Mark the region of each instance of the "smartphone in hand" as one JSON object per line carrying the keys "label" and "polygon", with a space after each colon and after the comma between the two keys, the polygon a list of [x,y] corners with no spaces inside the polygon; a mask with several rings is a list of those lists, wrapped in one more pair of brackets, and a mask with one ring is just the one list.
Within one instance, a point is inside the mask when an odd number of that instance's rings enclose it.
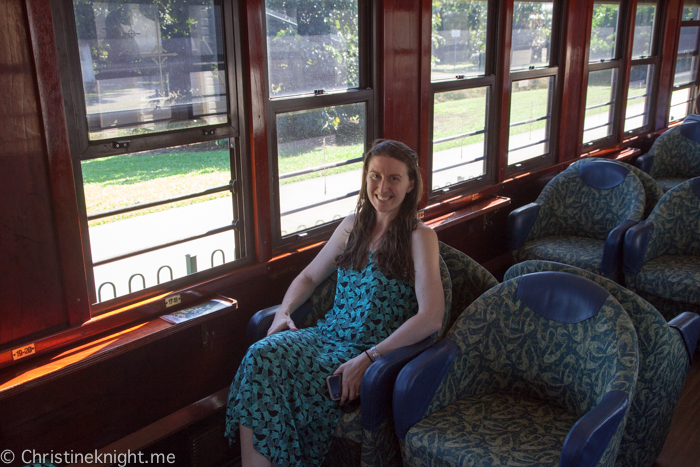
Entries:
{"label": "smartphone in hand", "polygon": [[328,376],[326,380],[330,397],[331,400],[336,401],[340,400],[342,395],[342,373],[340,374]]}

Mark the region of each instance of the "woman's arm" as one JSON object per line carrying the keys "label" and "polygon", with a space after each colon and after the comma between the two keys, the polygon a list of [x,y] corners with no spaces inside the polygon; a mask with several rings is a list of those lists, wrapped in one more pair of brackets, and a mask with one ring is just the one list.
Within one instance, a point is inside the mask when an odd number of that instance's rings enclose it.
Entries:
{"label": "woman's arm", "polygon": [[317,286],[331,274],[336,268],[335,259],[342,251],[353,225],[354,219],[354,214],[346,217],[336,229],[331,237],[319,253],[313,260],[294,280],[289,287],[267,333],[268,336],[286,329],[297,330],[295,324],[289,315],[309,298]]}
{"label": "woman's arm", "polygon": [[[444,304],[444,293],[440,275],[439,256],[439,247],[436,232],[420,223],[418,228],[412,233],[412,252],[415,270],[415,287],[418,304],[418,313],[409,319],[388,337],[376,346],[377,351],[382,355],[386,355],[396,349],[416,343],[422,340],[441,329],[445,309]],[[343,364],[336,370],[335,374],[343,373],[343,394],[341,400],[341,404],[348,400],[352,400],[359,396],[362,377],[371,363],[370,359],[363,353]]]}

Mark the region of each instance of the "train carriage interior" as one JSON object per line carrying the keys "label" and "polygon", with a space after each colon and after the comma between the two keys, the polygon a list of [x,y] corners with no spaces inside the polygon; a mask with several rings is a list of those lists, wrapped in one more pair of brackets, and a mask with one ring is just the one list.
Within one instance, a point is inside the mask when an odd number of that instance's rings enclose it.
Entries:
{"label": "train carriage interior", "polygon": [[[374,368],[385,392],[342,417],[323,465],[486,465],[464,443],[499,417],[512,417],[516,427],[527,419],[503,410],[526,402],[502,389],[490,398],[470,392],[477,372],[515,371],[523,362],[505,360],[538,346],[525,338],[501,349],[502,340],[468,334],[496,313],[505,321],[514,311],[505,301],[572,334],[585,333],[587,346],[614,342],[615,361],[601,358],[570,370],[576,379],[593,381],[589,387],[572,386],[541,423],[562,434],[552,462],[533,455],[525,465],[594,465],[700,467],[700,373],[697,348],[700,315],[700,0],[1,0],[0,17],[0,353],[0,463],[15,466],[139,465],[143,463],[205,467],[241,466],[241,447],[223,436],[230,384],[250,344],[265,336],[274,311],[294,278],[311,262],[343,219],[356,210],[364,157],[377,139],[400,140],[417,153],[424,188],[417,216],[438,235],[448,317],[434,341]],[[332,307],[336,284],[332,275],[296,313],[296,321],[310,326]],[[582,344],[560,341],[556,357],[544,355],[541,371],[568,384],[567,362],[578,359]],[[476,402],[485,408],[478,418],[449,418],[444,411]],[[487,355],[499,351],[505,356],[485,369],[467,354]],[[525,370],[533,395],[557,393]],[[423,368],[423,361],[456,362],[439,374]]]}

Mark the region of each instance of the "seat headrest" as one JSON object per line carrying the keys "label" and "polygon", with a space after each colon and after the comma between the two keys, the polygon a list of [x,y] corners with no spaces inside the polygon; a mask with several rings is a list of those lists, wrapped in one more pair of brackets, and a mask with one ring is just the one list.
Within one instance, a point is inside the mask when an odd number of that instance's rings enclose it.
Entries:
{"label": "seat headrest", "polygon": [[604,288],[590,280],[573,274],[555,271],[549,271],[523,275],[518,285],[517,296],[526,306],[543,317],[557,322],[571,324],[580,322],[597,315],[609,295]]}
{"label": "seat headrest", "polygon": [[690,114],[680,126],[680,132],[682,136],[692,141],[696,142],[700,142],[700,116]]}
{"label": "seat headrest", "polygon": [[579,176],[583,182],[592,187],[600,189],[608,189],[613,188],[623,183],[629,173],[629,169],[622,165],[609,161],[600,160],[592,163],[580,164]]}

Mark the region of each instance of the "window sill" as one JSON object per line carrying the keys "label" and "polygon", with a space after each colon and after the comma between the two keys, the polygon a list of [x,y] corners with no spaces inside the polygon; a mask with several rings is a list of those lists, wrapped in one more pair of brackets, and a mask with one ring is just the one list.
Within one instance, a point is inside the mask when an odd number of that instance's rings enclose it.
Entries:
{"label": "window sill", "polygon": [[237,309],[238,305],[235,300],[225,299],[230,305],[220,310],[209,313],[178,324],[172,324],[156,317],[137,324],[132,323],[129,327],[68,348],[57,354],[51,353],[40,355],[25,362],[17,361],[15,365],[0,372],[0,400],[27,389],[125,353],[132,351],[181,331],[208,321]]}
{"label": "window sill", "polygon": [[439,232],[445,229],[497,210],[510,205],[511,201],[509,198],[498,196],[486,196],[466,205],[466,206],[454,211],[426,220],[425,224],[437,232]]}

